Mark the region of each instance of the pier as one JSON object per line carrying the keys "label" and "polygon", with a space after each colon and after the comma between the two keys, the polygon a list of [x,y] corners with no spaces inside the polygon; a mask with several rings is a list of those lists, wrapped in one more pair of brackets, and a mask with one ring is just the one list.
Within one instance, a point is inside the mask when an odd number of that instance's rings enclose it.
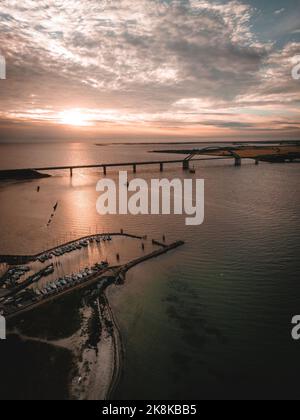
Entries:
{"label": "pier", "polygon": [[[177,248],[182,246],[186,243],[183,241],[178,241],[168,245],[164,245],[160,244],[161,248],[149,254],[134,260],[126,264],[120,269],[120,273],[121,275],[125,275],[129,270],[142,263],[151,259],[153,259],[169,252],[176,249]],[[158,242],[154,241],[153,242],[153,243],[158,244]]]}
{"label": "pier", "polygon": [[[40,257],[45,254],[49,254],[55,251],[58,247],[56,246],[56,247],[49,249],[38,254],[32,255],[0,255],[0,263],[5,263],[11,265],[20,265],[27,264],[36,260]],[[81,241],[89,240],[94,239],[100,236],[109,236],[113,237],[118,236],[126,237],[134,239],[143,239],[142,237],[122,232],[116,233],[102,233],[86,236],[79,239]],[[78,240],[73,240],[66,243],[61,244],[59,247],[65,247],[76,243]]]}

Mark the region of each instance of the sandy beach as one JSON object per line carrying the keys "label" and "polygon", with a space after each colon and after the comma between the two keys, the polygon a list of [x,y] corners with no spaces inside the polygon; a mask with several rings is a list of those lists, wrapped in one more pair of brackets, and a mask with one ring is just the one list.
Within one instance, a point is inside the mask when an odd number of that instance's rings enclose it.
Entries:
{"label": "sandy beach", "polygon": [[[95,302],[94,311],[90,308],[84,309],[84,314],[81,329],[81,333],[79,337],[75,338],[74,354],[78,371],[77,375],[73,379],[71,383],[70,390],[71,398],[78,400],[104,400],[108,399],[113,391],[119,375],[121,363],[121,342],[119,332],[114,322],[114,318],[106,296],[102,296],[101,299],[97,298]],[[93,317],[97,317],[101,325],[101,335],[99,341],[93,346],[87,346],[88,336],[88,324]]]}
{"label": "sandy beach", "polygon": [[[105,295],[95,299],[93,307],[86,307],[81,310],[82,314],[82,322],[80,330],[73,336],[65,340],[59,340],[56,344],[70,349],[74,355],[74,360],[76,367],[76,374],[72,379],[70,385],[70,398],[77,400],[106,400],[110,398],[117,383],[120,374],[121,366],[121,338],[110,307],[107,299]],[[93,345],[89,344],[93,332],[89,332],[89,325],[92,320],[96,321],[96,317],[100,325],[101,333],[98,338],[98,341],[93,343]]]}
{"label": "sandy beach", "polygon": [[[41,338],[24,335],[15,329],[10,332],[17,335],[24,341],[38,342],[50,345],[56,347],[66,349],[72,353],[74,368],[70,375],[69,394],[69,398],[73,400],[106,400],[110,398],[118,382],[120,376],[122,360],[122,346],[120,333],[110,306],[106,296],[103,294],[100,298],[96,298],[91,306],[85,306],[80,309],[81,321],[80,329],[74,334],[68,338],[57,340],[49,340]],[[100,327],[96,332],[90,327],[96,324]]]}

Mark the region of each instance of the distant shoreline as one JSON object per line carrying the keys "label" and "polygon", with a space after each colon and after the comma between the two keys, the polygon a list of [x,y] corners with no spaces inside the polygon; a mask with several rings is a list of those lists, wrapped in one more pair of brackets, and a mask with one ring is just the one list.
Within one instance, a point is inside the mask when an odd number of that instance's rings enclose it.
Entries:
{"label": "distant shoreline", "polygon": [[296,144],[300,144],[300,140],[284,140],[276,141],[269,140],[265,141],[192,141],[186,142],[182,141],[176,142],[121,142],[113,143],[115,142],[105,143],[95,143],[95,146],[101,147],[110,146],[144,146],[175,145],[190,145],[209,144],[216,145],[223,144],[228,145],[232,144],[234,145],[265,144],[275,145],[284,144],[290,144],[294,145]]}
{"label": "distant shoreline", "polygon": [[31,180],[38,179],[47,178],[51,177],[51,175],[45,174],[43,174],[37,171],[29,169],[27,170],[21,170],[15,169],[17,170],[0,170],[0,180]]}

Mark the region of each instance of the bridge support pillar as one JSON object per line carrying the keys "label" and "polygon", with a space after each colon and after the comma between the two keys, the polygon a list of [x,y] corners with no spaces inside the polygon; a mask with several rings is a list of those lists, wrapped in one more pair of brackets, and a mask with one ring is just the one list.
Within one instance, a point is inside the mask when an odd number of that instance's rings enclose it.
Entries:
{"label": "bridge support pillar", "polygon": [[236,167],[240,167],[242,164],[242,162],[240,157],[236,157],[235,160],[235,165]]}
{"label": "bridge support pillar", "polygon": [[163,163],[160,163],[160,172],[163,172],[164,171],[164,167]]}
{"label": "bridge support pillar", "polygon": [[133,166],[133,173],[135,174],[137,171],[137,167],[135,163]]}
{"label": "bridge support pillar", "polygon": [[104,165],[103,170],[104,176],[108,175],[107,174],[107,167],[105,166]]}
{"label": "bridge support pillar", "polygon": [[256,159],[255,161],[255,165],[259,165],[260,161],[259,163],[259,159]]}
{"label": "bridge support pillar", "polygon": [[183,163],[183,170],[189,170],[189,160],[184,160]]}
{"label": "bridge support pillar", "polygon": [[70,177],[73,177],[73,170],[74,169],[70,168]]}

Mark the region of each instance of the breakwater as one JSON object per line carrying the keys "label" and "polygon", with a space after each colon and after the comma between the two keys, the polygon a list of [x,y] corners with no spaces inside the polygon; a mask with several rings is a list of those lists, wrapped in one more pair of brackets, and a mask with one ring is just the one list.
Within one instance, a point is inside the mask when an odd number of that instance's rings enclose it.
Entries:
{"label": "breakwater", "polygon": [[143,239],[143,237],[122,232],[116,233],[102,233],[86,236],[79,239],[73,240],[42,252],[34,255],[0,255],[0,263],[5,263],[11,265],[20,265],[27,264],[38,259],[43,255],[53,252],[59,248],[69,246],[79,241],[83,241],[97,238],[98,237],[102,237],[109,236],[114,237],[119,236],[131,238],[136,239]]}

